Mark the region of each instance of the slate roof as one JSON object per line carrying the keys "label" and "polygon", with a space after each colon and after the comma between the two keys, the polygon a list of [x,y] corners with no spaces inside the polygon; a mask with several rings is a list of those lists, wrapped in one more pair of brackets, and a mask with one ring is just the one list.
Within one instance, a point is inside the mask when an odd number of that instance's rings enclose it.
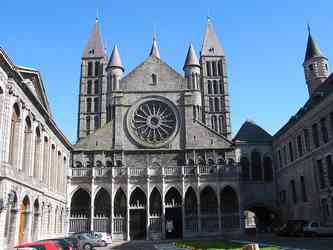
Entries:
{"label": "slate roof", "polygon": [[194,45],[190,44],[189,47],[188,51],[184,65],[183,69],[184,68],[187,66],[196,66],[200,67],[200,65],[193,46]]}
{"label": "slate roof", "polygon": [[309,33],[305,57],[304,61],[306,61],[314,57],[324,57],[322,53],[314,40],[311,35],[311,33]]}
{"label": "slate roof", "polygon": [[114,67],[122,69],[124,72],[124,70],[121,60],[119,52],[117,45],[114,46],[114,47],[107,67]]}
{"label": "slate roof", "polygon": [[203,42],[201,53],[202,56],[224,56],[224,51],[220,44],[219,40],[216,33],[215,33],[213,25],[210,18],[208,20],[206,29],[204,37]]}
{"label": "slate roof", "polygon": [[236,135],[234,139],[234,140],[238,140],[244,142],[266,143],[270,143],[272,140],[272,136],[258,125],[251,121],[247,121],[243,123],[243,124]]}
{"label": "slate roof", "polygon": [[285,132],[291,127],[295,124],[313,109],[315,108],[330,95],[333,93],[333,74],[331,74],[314,92],[310,97],[306,103],[300,108],[296,114],[292,116],[289,120],[274,136],[274,137],[278,137],[279,136]]}
{"label": "slate roof", "polygon": [[90,34],[90,36],[83,52],[82,58],[101,58],[106,57],[105,48],[102,41],[99,25],[99,22],[97,18],[96,21]]}
{"label": "slate roof", "polygon": [[154,56],[158,58],[160,58],[160,54],[159,49],[156,38],[154,35],[153,39],[153,43],[150,51],[149,56]]}

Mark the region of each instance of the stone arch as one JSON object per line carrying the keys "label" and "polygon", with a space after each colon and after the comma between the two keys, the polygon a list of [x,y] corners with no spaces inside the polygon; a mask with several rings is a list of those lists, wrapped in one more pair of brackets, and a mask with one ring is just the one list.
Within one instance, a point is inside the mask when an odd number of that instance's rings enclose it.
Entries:
{"label": "stone arch", "polygon": [[74,195],[77,191],[81,189],[88,193],[90,197],[91,193],[91,191],[85,186],[82,185],[81,187],[81,185],[76,187],[70,192],[70,198],[69,196],[70,200],[71,200]]}
{"label": "stone arch", "polygon": [[127,213],[127,203],[126,196],[124,192],[120,186],[115,194],[114,201],[114,216],[125,217]]}
{"label": "stone arch", "polygon": [[151,192],[150,194],[149,201],[149,210],[150,215],[155,216],[153,215],[161,216],[162,212],[162,196],[160,190],[156,187],[154,187]]}
{"label": "stone arch", "polygon": [[173,186],[170,186],[166,191],[164,199],[165,204],[170,204],[172,203],[180,205],[182,204],[182,198],[181,194],[177,188]]}
{"label": "stone arch", "polygon": [[250,178],[250,162],[247,156],[242,156],[240,161],[242,177],[243,180],[249,180]]}
{"label": "stone arch", "polygon": [[129,203],[132,208],[133,205],[133,207],[137,206],[141,207],[145,207],[146,205],[147,200],[145,192],[139,187],[138,186],[134,188],[134,189],[131,193],[130,197],[130,201]]}
{"label": "stone arch", "polygon": [[103,167],[103,165],[101,161],[99,160],[97,160],[95,166],[96,167]]}
{"label": "stone arch", "polygon": [[105,188],[101,187],[96,193],[95,195],[94,204],[94,216],[107,217],[108,219],[111,215],[111,198],[110,194]]}
{"label": "stone arch", "polygon": [[265,154],[263,158],[264,177],[264,180],[268,182],[274,181],[273,180],[273,165],[272,158],[269,154]]}
{"label": "stone arch", "polygon": [[35,142],[34,152],[34,156],[33,173],[33,177],[40,179],[40,173],[41,153],[41,146],[42,142],[41,135],[41,130],[39,126],[36,126],[35,131],[35,139],[34,144]]}
{"label": "stone arch", "polygon": [[38,198],[36,198],[33,205],[33,218],[31,234],[31,239],[34,241],[36,241],[39,237],[38,227],[40,219],[41,210],[40,205]]}
{"label": "stone arch", "polygon": [[14,103],[14,105],[12,107],[11,123],[10,136],[9,156],[9,162],[13,165],[15,165],[17,161],[18,157],[18,146],[20,127],[20,123],[21,111],[18,103]]}
{"label": "stone arch", "polygon": [[252,176],[252,180],[258,181],[262,180],[262,170],[261,153],[256,149],[254,149],[251,153],[251,162]]}
{"label": "stone arch", "polygon": [[19,218],[19,226],[18,239],[18,243],[20,244],[28,240],[29,236],[29,231],[30,215],[31,207],[30,203],[30,199],[28,195],[25,195],[20,205]]}
{"label": "stone arch", "polygon": [[73,194],[71,198],[71,205],[70,203],[71,211],[71,216],[79,216],[90,217],[90,210],[91,198],[89,192],[88,192],[84,189],[80,187],[79,187]]}
{"label": "stone arch", "polygon": [[215,191],[210,185],[206,185],[200,192],[200,206],[201,214],[217,214],[218,205],[216,192]]}
{"label": "stone arch", "polygon": [[30,153],[32,146],[31,144],[32,140],[32,123],[29,115],[27,115],[24,121],[24,131],[23,148],[23,152],[22,171],[25,172],[27,174],[29,174],[30,170]]}
{"label": "stone arch", "polygon": [[198,204],[198,200],[197,195],[193,188],[190,186],[186,189],[184,201],[185,213],[186,216],[193,216],[197,217]]}
{"label": "stone arch", "polygon": [[7,237],[7,245],[10,246],[14,246],[15,242],[16,234],[16,223],[18,219],[17,215],[18,207],[18,197],[16,192],[15,191],[11,191],[11,195],[14,197],[11,197],[12,201],[9,208],[8,209],[9,216],[6,216],[6,222],[5,229],[6,227],[5,233],[5,237]]}
{"label": "stone arch", "polygon": [[233,188],[230,186],[226,186],[221,190],[220,194],[221,206],[221,213],[223,214],[234,213],[238,213],[239,211],[239,199],[237,193],[234,188]]}
{"label": "stone arch", "polygon": [[83,165],[81,161],[75,161],[75,163],[74,167],[77,168],[83,168]]}

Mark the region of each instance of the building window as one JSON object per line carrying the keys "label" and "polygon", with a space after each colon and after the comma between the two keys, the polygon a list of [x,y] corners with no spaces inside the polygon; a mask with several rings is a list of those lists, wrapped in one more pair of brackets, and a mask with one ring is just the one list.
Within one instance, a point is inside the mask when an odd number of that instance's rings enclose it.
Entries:
{"label": "building window", "polygon": [[296,181],[292,180],[290,181],[291,187],[292,199],[295,204],[297,203],[297,194],[295,182]]}
{"label": "building window", "polygon": [[321,159],[319,160],[317,160],[318,173],[319,177],[320,188],[322,189],[326,187],[324,172],[323,163]]}
{"label": "building window", "polygon": [[307,129],[303,129],[304,138],[305,144],[305,148],[308,153],[310,150],[310,143],[309,130]]}
{"label": "building window", "polygon": [[211,64],[208,60],[206,63],[207,76],[211,76]]}
{"label": "building window", "polygon": [[213,81],[214,85],[213,83],[214,94],[218,94],[218,82],[215,80]]}
{"label": "building window", "polygon": [[99,74],[99,70],[100,64],[97,60],[95,63],[95,76],[98,76]]}
{"label": "building window", "polygon": [[326,143],[328,142],[328,132],[326,124],[326,118],[322,118],[320,121],[320,123],[322,138],[323,142]]}
{"label": "building window", "polygon": [[265,156],[263,160],[264,170],[264,180],[268,182],[271,182],[273,179],[273,170],[271,157],[267,156]]}
{"label": "building window", "polygon": [[221,76],[223,75],[223,67],[222,60],[219,60],[218,63],[218,75]]}
{"label": "building window", "polygon": [[303,155],[303,150],[302,139],[301,135],[298,135],[297,137],[297,141],[298,153],[299,157],[302,157]]}
{"label": "building window", "polygon": [[211,117],[212,126],[213,130],[217,130],[217,118],[215,115]]}
{"label": "building window", "polygon": [[212,106],[214,106],[213,102],[213,98],[209,98],[209,110],[211,113],[214,109],[214,107]]}
{"label": "building window", "polygon": [[94,118],[94,128],[95,130],[99,128],[100,127],[99,124],[99,117],[96,115]]}
{"label": "building window", "polygon": [[320,146],[318,132],[318,127],[316,123],[312,125],[312,129],[313,143],[315,147],[316,148]]}
{"label": "building window", "polygon": [[332,159],[331,155],[328,155],[326,158],[326,163],[328,175],[329,181],[330,186],[333,186],[333,166]]}
{"label": "building window", "polygon": [[90,118],[88,115],[86,118],[86,130],[88,130],[89,132],[90,128]]}
{"label": "building window", "polygon": [[90,113],[91,111],[91,98],[87,98],[87,113]]}
{"label": "building window", "polygon": [[219,112],[220,111],[219,104],[219,99],[217,98],[216,97],[214,101],[215,103],[215,112]]}
{"label": "building window", "polygon": [[212,84],[210,80],[208,80],[208,94],[212,94]]}
{"label": "building window", "polygon": [[[157,84],[157,75],[153,73],[152,76],[152,84],[155,85]],[[193,80],[193,76],[192,74],[192,78]]]}
{"label": "building window", "polygon": [[94,93],[97,94],[99,93],[99,81],[97,80],[95,80],[94,85]]}
{"label": "building window", "polygon": [[288,145],[289,147],[289,152],[290,162],[293,162],[294,161],[294,157],[293,146],[292,142],[290,141]]}
{"label": "building window", "polygon": [[311,64],[309,66],[310,71],[313,71],[314,70],[314,66],[315,65]]}
{"label": "building window", "polygon": [[262,180],[262,171],[261,156],[260,152],[259,152],[255,150],[251,153],[251,160],[252,176],[253,180]]}
{"label": "building window", "polygon": [[222,133],[223,133],[223,116],[219,116],[219,132]]}
{"label": "building window", "polygon": [[97,112],[99,112],[99,108],[97,107],[99,107],[98,103],[99,105],[98,100],[98,98],[94,98],[94,110],[95,114]]}
{"label": "building window", "polygon": [[302,198],[303,202],[307,202],[308,200],[307,201],[306,187],[305,180],[304,176],[300,176],[301,187],[302,193]]}
{"label": "building window", "polygon": [[220,94],[223,94],[224,92],[224,88],[222,80],[220,80],[219,83]]}
{"label": "building window", "polygon": [[93,76],[92,75],[92,72],[93,68],[92,70],[93,66],[93,63],[92,62],[88,62],[88,72],[87,72],[89,77]]}
{"label": "building window", "polygon": [[278,150],[278,154],[279,168],[282,168],[283,165],[281,153],[281,150]]}
{"label": "building window", "polygon": [[213,76],[217,76],[217,66],[216,68],[217,64],[216,66],[216,61],[214,61],[213,60],[212,65]]}
{"label": "building window", "polygon": [[283,148],[283,155],[284,161],[284,165],[287,165],[287,150],[285,145]]}
{"label": "building window", "polygon": [[92,82],[93,81],[89,80],[87,82],[87,93],[89,96],[92,92]]}

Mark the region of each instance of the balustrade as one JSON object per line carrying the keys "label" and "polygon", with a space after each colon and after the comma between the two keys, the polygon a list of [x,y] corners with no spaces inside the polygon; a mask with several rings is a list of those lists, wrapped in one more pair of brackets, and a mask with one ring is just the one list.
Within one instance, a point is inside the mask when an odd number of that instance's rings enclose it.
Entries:
{"label": "balustrade", "polygon": [[140,176],[145,177],[147,173],[147,169],[145,168],[138,168],[134,167],[136,168],[129,168],[130,176]]}
{"label": "balustrade", "polygon": [[94,168],[94,176],[98,177],[102,177],[107,176],[110,170],[110,168]]}
{"label": "balustrade", "polygon": [[72,176],[75,177],[87,177],[91,176],[91,169],[89,168],[74,168],[70,169],[72,170]]}

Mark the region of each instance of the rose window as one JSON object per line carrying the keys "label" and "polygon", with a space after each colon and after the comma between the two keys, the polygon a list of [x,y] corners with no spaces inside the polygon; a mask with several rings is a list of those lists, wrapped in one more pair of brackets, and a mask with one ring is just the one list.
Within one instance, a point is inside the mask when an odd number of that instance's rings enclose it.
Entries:
{"label": "rose window", "polygon": [[161,146],[168,142],[178,130],[178,126],[177,111],[171,102],[162,99],[156,98],[151,98],[147,101],[142,101],[140,102],[131,109],[133,109],[128,120],[129,124],[129,129],[131,133],[133,138],[138,142],[145,145],[155,147]]}

